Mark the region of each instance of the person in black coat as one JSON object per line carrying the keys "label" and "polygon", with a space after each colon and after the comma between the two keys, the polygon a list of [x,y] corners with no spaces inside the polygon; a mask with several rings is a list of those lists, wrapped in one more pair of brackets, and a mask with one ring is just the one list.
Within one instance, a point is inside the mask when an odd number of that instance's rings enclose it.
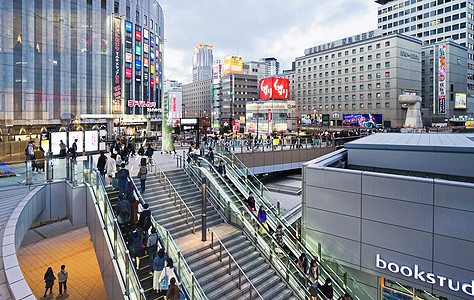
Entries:
{"label": "person in black coat", "polygon": [[104,152],[102,151],[100,151],[100,155],[98,159],[97,168],[100,172],[100,173],[103,177],[106,173],[105,174],[105,169],[107,158],[104,154]]}
{"label": "person in black coat", "polygon": [[247,205],[250,210],[255,211],[255,200],[253,196],[253,193],[251,192],[250,191],[249,196],[247,200]]}
{"label": "person in black coat", "polygon": [[148,234],[148,231],[152,224],[151,223],[151,211],[147,208],[149,207],[148,203],[146,203],[143,205],[144,209],[141,213],[140,211],[140,216],[137,225],[144,233],[147,237]]}
{"label": "person in black coat", "polygon": [[225,166],[222,160],[221,159],[219,166],[217,168],[218,173],[222,176],[225,176],[226,175],[226,171]]}
{"label": "person in black coat", "polygon": [[318,287],[319,289],[323,294],[326,298],[332,299],[333,297],[333,288],[332,283],[330,278],[326,278],[325,284],[321,286],[321,285],[318,284]]}
{"label": "person in black coat", "polygon": [[46,284],[45,289],[44,298],[46,298],[46,294],[49,288],[50,292],[50,296],[52,294],[52,290],[54,283],[54,281],[56,280],[56,276],[55,278],[54,273],[51,267],[49,267],[46,272],[44,276],[45,286]]}

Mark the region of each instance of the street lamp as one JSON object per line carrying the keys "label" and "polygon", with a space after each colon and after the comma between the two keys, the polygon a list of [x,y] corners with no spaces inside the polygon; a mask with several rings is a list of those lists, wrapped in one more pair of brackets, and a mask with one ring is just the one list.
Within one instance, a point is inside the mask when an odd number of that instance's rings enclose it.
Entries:
{"label": "street lamp", "polygon": [[313,141],[313,145],[314,145],[316,138],[316,130],[317,114],[317,109],[314,109],[314,115],[313,120],[314,126]]}

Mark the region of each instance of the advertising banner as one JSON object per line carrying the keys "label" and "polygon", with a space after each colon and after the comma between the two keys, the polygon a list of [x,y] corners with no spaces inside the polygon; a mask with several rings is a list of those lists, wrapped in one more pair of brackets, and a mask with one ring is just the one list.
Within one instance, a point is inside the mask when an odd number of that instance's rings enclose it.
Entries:
{"label": "advertising banner", "polygon": [[88,152],[93,152],[98,151],[99,147],[98,131],[85,131],[85,151]]}
{"label": "advertising banner", "polygon": [[304,126],[308,126],[312,125],[312,115],[310,114],[302,114],[301,117],[301,125]]}
{"label": "advertising banner", "polygon": [[329,126],[330,124],[330,115],[328,114],[323,114],[322,117],[322,126]]}
{"label": "advertising banner", "polygon": [[455,98],[455,108],[458,109],[463,109],[467,108],[467,94],[463,93],[456,93]]}
{"label": "advertising banner", "polygon": [[51,135],[51,150],[54,156],[55,155],[59,155],[60,153],[60,146],[59,146],[61,139],[65,145],[66,143],[67,145],[67,133],[65,132],[52,132]]}
{"label": "advertising banner", "polygon": [[285,100],[289,99],[289,79],[273,78],[268,78],[260,80],[260,100],[269,99],[285,99]]}
{"label": "advertising banner", "polygon": [[474,128],[474,121],[466,121],[465,125],[467,129],[468,128]]}
{"label": "advertising banner", "polygon": [[438,86],[439,86],[438,93],[438,101],[439,99],[438,112],[440,114],[445,114],[446,112],[446,57],[446,45],[442,43],[439,47],[439,55]]}
{"label": "advertising banner", "polygon": [[132,32],[132,23],[129,21],[125,21],[125,30],[128,32]]}
{"label": "advertising banner", "polygon": [[113,70],[113,91],[112,89],[113,97],[113,113],[121,113],[122,86],[122,20],[119,18],[114,18],[113,32],[114,40],[114,45],[112,53],[113,63],[112,62]]}
{"label": "advertising banner", "polygon": [[343,117],[343,126],[357,127],[364,128],[381,128],[382,126],[382,114],[344,114]]}
{"label": "advertising banner", "polygon": [[76,144],[77,144],[77,150],[78,154],[79,154],[83,152],[83,132],[81,131],[73,131],[69,132],[69,138],[68,147],[71,148],[76,138],[78,140]]}
{"label": "advertising banner", "polygon": [[243,72],[243,61],[242,57],[236,56],[227,56],[229,57],[224,57],[223,62],[223,74],[233,74],[231,73],[238,74],[242,74]]}

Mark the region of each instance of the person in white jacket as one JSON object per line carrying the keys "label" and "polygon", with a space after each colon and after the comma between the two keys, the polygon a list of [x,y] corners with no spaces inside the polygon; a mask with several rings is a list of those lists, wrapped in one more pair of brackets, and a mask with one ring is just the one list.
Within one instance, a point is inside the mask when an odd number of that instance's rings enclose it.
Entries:
{"label": "person in white jacket", "polygon": [[171,278],[175,278],[176,282],[178,282],[174,270],[173,261],[169,256],[166,260],[166,266],[163,272],[161,272],[160,277],[158,281],[158,282],[162,283],[161,282],[165,277],[166,275],[168,278],[168,286],[166,287],[166,291],[167,290],[170,283]]}
{"label": "person in white jacket", "polygon": [[117,170],[116,169],[116,162],[114,158],[113,158],[111,154],[110,157],[107,159],[106,164],[107,175],[109,175],[106,178],[106,184],[111,184],[111,181],[113,177],[114,177]]}

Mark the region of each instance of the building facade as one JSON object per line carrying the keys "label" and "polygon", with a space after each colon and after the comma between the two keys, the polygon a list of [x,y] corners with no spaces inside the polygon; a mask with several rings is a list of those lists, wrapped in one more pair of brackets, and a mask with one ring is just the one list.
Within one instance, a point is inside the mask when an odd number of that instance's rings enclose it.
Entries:
{"label": "building facade", "polygon": [[272,57],[270,58],[261,58],[260,61],[261,63],[262,61],[265,65],[265,77],[269,77],[276,76],[280,73],[280,64],[276,58]]}
{"label": "building facade", "polygon": [[[211,116],[213,95],[213,80],[211,77],[210,79],[198,81],[183,85],[183,106],[186,113],[185,117],[199,117],[203,120],[207,118],[208,120]],[[209,120],[206,124],[211,122]]]}
{"label": "building facade", "polygon": [[406,111],[398,102],[398,96],[409,91],[421,91],[421,42],[414,38],[398,34],[382,36],[376,31],[372,31],[311,48],[305,50],[305,55],[295,59],[295,91],[296,113],[300,116],[307,116],[328,114],[330,118],[330,126],[350,126],[352,121],[347,121],[351,116],[369,115],[375,115],[383,120],[382,125],[386,127],[401,127],[404,122]]}
{"label": "building facade", "polygon": [[119,118],[123,124],[127,118],[133,125],[135,114],[140,123],[146,121],[147,108],[160,107],[164,27],[163,12],[157,0],[135,2],[104,0],[70,1],[48,0],[42,1],[6,0],[0,2],[0,62],[3,66],[0,84],[0,125],[3,133],[14,134],[22,128],[28,132],[36,132],[43,126],[56,131],[61,125],[68,126],[75,124],[85,127],[96,125],[106,126],[111,134],[115,121],[117,126]]}
{"label": "building facade", "polygon": [[222,76],[221,87],[221,103],[220,107],[221,117],[221,122],[223,127],[228,126],[237,126],[243,133],[245,126],[246,108],[246,101],[255,101],[259,99],[259,82],[256,75],[236,74],[227,74]]}
{"label": "building facade", "polygon": [[213,74],[213,52],[212,50],[213,46],[200,44],[193,48],[193,82],[211,79]]}
{"label": "building facade", "polygon": [[468,65],[467,80],[469,93],[472,93],[474,89],[474,14],[473,16],[474,3],[472,0],[464,1],[452,1],[442,0],[432,1],[398,0],[394,1],[386,0],[379,0],[375,3],[381,4],[378,8],[378,27],[382,30],[384,35],[395,33],[401,33],[407,35],[413,36],[421,40],[424,46],[433,45],[444,40],[450,39],[459,44],[468,48],[468,55],[467,53]]}
{"label": "building facade", "polygon": [[250,62],[245,62],[243,65],[243,74],[252,75],[256,75],[259,80],[267,77],[266,72],[266,64],[260,61],[248,61]]}

